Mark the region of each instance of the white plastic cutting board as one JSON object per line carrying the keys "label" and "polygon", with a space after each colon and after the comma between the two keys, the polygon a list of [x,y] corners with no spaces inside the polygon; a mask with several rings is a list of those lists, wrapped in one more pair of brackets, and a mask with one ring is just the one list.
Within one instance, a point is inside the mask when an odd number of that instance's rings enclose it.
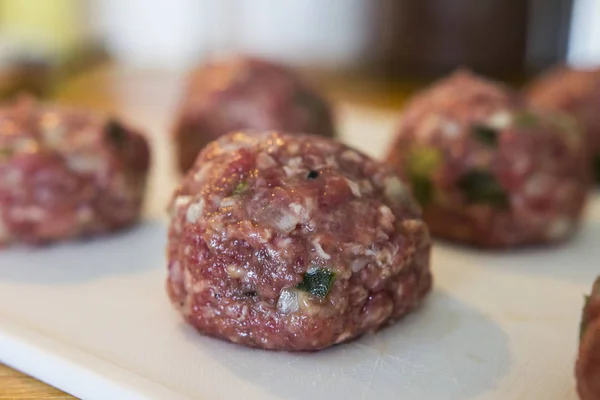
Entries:
{"label": "white plastic cutting board", "polygon": [[[422,308],[401,322],[377,334],[321,352],[292,354],[253,350],[203,337],[185,325],[169,304],[164,290],[166,225],[161,213],[175,181],[168,166],[167,137],[169,107],[159,106],[161,113],[133,99],[127,109],[131,120],[149,128],[156,151],[156,168],[151,183],[147,222],[132,230],[110,237],[37,249],[15,248],[0,252],[0,360],[81,398],[94,400],[143,399],[246,399],[257,400],[280,399],[314,400],[387,399],[433,400],[474,399],[576,399],[573,374],[582,297],[600,269],[600,197],[590,207],[585,225],[576,239],[558,248],[499,253],[489,253],[435,243],[433,262],[435,289]],[[342,106],[341,115],[344,140],[374,156],[380,154],[394,125],[394,115]],[[151,93],[136,93],[135,99],[152,99]]]}

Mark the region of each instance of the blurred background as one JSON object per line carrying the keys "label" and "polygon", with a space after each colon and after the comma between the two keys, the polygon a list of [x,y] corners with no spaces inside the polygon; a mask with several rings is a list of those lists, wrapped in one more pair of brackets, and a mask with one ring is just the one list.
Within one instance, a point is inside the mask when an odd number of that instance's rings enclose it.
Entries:
{"label": "blurred background", "polygon": [[[211,57],[240,52],[264,56],[300,68],[336,95],[352,98],[400,98],[426,82],[458,67],[465,66],[484,74],[517,84],[532,74],[557,63],[566,62],[577,65],[600,65],[600,0],[242,0],[0,0],[0,96],[5,98],[24,91],[48,97],[63,97],[77,88],[89,93],[90,82],[103,89],[102,80],[124,71],[128,82],[132,72],[151,77],[182,72]],[[92,77],[85,83],[80,83],[84,76]]]}

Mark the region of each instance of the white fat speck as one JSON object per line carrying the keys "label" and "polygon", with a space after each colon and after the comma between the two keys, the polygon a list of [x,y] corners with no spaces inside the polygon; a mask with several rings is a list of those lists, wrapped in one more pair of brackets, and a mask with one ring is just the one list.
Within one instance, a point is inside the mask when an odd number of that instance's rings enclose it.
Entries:
{"label": "white fat speck", "polygon": [[384,194],[387,199],[392,202],[396,204],[402,204],[409,195],[408,189],[406,187],[399,178],[395,177],[390,177],[385,180],[384,185]]}
{"label": "white fat speck", "polygon": [[66,157],[66,162],[69,168],[74,171],[81,173],[91,173],[103,170],[106,165],[106,160],[100,156],[96,156],[83,154],[71,154]]}
{"label": "white fat speck", "polygon": [[90,207],[85,206],[78,209],[77,208],[76,214],[77,220],[79,224],[86,224],[92,221],[93,217],[93,213]]}
{"label": "white fat speck", "polygon": [[291,203],[290,205],[289,203],[289,208],[297,214],[300,215],[305,211],[304,207],[300,204],[298,203]]}
{"label": "white fat speck", "polygon": [[551,240],[558,240],[563,238],[567,236],[572,232],[575,227],[575,223],[573,219],[565,215],[557,216],[550,224],[548,228],[545,233],[547,238]]}
{"label": "white fat speck", "polygon": [[346,150],[341,154],[341,158],[345,160],[350,161],[357,163],[361,163],[362,162],[362,158],[356,151],[350,150]]}
{"label": "white fat speck", "polygon": [[245,277],[246,277],[247,273],[245,269],[238,265],[234,264],[231,264],[226,267],[226,271],[229,276],[236,279],[241,279]]}
{"label": "white fat speck", "polygon": [[337,160],[336,160],[335,156],[331,155],[329,156],[327,156],[325,160],[326,161],[326,165],[330,167],[337,168],[338,166]]}
{"label": "white fat speck", "polygon": [[506,111],[498,111],[492,115],[488,118],[487,123],[490,127],[497,129],[504,129],[508,127],[512,122],[512,117],[510,113]]}
{"label": "white fat speck", "polygon": [[211,168],[212,168],[212,162],[205,162],[200,168],[194,175],[193,179],[197,182],[201,182],[205,180],[206,176]]}
{"label": "white fat speck", "polygon": [[401,299],[404,293],[404,285],[401,284],[397,286],[396,292],[398,297]]}
{"label": "white fat speck", "polygon": [[369,258],[365,257],[359,257],[351,262],[351,268],[354,273],[361,271],[369,262]]}
{"label": "white fat speck", "polygon": [[185,290],[189,293],[192,292],[193,282],[193,278],[190,271],[188,269],[182,268],[183,270],[183,282]]}
{"label": "white fat speck", "polygon": [[293,241],[291,238],[287,237],[286,238],[282,238],[276,239],[275,244],[278,248],[285,249],[289,248]]}
{"label": "white fat speck", "polygon": [[203,212],[205,204],[203,199],[200,199],[198,202],[190,204],[187,210],[186,215],[186,221],[189,223],[196,223],[198,219],[199,219]]}
{"label": "white fat speck", "polygon": [[274,159],[267,154],[265,153],[259,153],[257,156],[256,163],[257,167],[261,169],[266,169],[277,165],[277,164]]}
{"label": "white fat speck", "polygon": [[287,148],[289,153],[292,154],[296,154],[299,150],[299,146],[297,142],[292,142],[288,144]]}
{"label": "white fat speck", "polygon": [[184,248],[184,252],[183,250],[185,256],[189,256],[191,253],[191,247],[190,245],[186,245]]}
{"label": "white fat speck", "polygon": [[281,292],[277,303],[277,307],[278,311],[284,314],[289,314],[295,312],[299,309],[298,292],[296,289],[290,288],[284,288]]}
{"label": "white fat speck", "polygon": [[404,221],[403,220],[402,225],[408,232],[413,233],[417,232],[423,229],[423,224],[424,224],[421,220],[415,219],[408,219]]}
{"label": "white fat speck", "polygon": [[460,126],[457,122],[449,120],[443,120],[443,121],[441,126],[443,135],[448,138],[455,138],[459,135],[460,131]]}
{"label": "white fat speck", "polygon": [[26,221],[39,222],[45,217],[46,213],[43,209],[39,207],[32,206],[30,207],[20,207],[12,209],[11,214],[12,219],[19,221]]}
{"label": "white fat speck", "polygon": [[327,260],[331,259],[331,256],[327,253],[325,252],[320,243],[320,240],[321,239],[317,238],[312,241],[312,243],[316,252],[321,259]]}
{"label": "white fat speck", "polygon": [[359,197],[361,197],[361,193],[360,189],[359,184],[353,181],[346,178],[344,178],[354,196]]}
{"label": "white fat speck", "polygon": [[302,167],[302,158],[300,157],[294,157],[290,159],[289,159],[286,165],[285,164],[282,168],[287,176],[290,177],[299,174],[304,173],[305,169],[303,168]]}
{"label": "white fat speck", "polygon": [[196,293],[197,294],[202,292],[209,288],[210,286],[209,282],[205,280],[198,280],[192,284],[192,292]]}
{"label": "white fat speck", "polygon": [[526,183],[524,189],[524,193],[528,196],[538,196],[546,193],[549,187],[549,183],[551,183],[551,179],[546,176],[542,174],[536,174],[529,179]]}
{"label": "white fat speck", "polygon": [[384,205],[381,205],[378,210],[380,214],[379,224],[388,229],[393,229],[393,225],[395,220],[395,217],[390,208]]}
{"label": "white fat speck", "polygon": [[67,138],[66,135],[66,131],[63,126],[57,125],[53,125],[55,126],[50,126],[43,129],[43,135],[45,143],[49,146],[56,149],[62,147],[65,143]]}
{"label": "white fat speck", "polygon": [[223,153],[229,153],[234,152],[241,149],[252,147],[258,139],[251,136],[252,135],[235,134],[233,140],[226,139],[218,140],[217,152],[222,154]]}
{"label": "white fat speck", "polygon": [[227,197],[223,199],[222,200],[220,203],[220,207],[222,208],[234,206],[237,202],[235,198],[233,197]]}
{"label": "white fat speck", "polygon": [[339,335],[340,336],[336,339],[335,343],[340,343],[346,340],[352,336],[352,335],[350,332],[346,331]]}
{"label": "white fat speck", "polygon": [[0,184],[6,184],[10,187],[11,186],[15,186],[20,184],[22,180],[23,176],[22,172],[18,169],[10,168],[9,169],[5,174],[3,178],[4,178],[2,183],[1,181]]}
{"label": "white fat speck", "polygon": [[171,266],[169,270],[169,275],[171,280],[175,282],[180,282],[184,279],[183,272],[181,267],[181,263],[178,261],[174,261]]}
{"label": "white fat speck", "polygon": [[180,195],[182,196],[177,196],[174,200],[173,205],[175,209],[178,209],[182,207],[187,206],[190,202],[192,198],[192,196],[186,195]]}

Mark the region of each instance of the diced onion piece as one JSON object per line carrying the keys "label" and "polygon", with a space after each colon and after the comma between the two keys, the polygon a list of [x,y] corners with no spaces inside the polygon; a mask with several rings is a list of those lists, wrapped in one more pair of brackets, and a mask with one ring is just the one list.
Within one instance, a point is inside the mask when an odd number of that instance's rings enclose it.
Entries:
{"label": "diced onion piece", "polygon": [[297,311],[299,307],[298,294],[298,290],[291,288],[284,288],[281,292],[277,304],[277,310],[284,314],[289,314]]}

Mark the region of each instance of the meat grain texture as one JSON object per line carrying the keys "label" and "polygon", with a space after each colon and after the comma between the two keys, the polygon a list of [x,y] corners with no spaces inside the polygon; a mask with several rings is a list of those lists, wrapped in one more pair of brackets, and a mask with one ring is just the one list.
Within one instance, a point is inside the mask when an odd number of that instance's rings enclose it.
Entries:
{"label": "meat grain texture", "polygon": [[575,69],[570,67],[562,66],[553,69],[542,75],[527,88],[526,95],[529,101],[534,105],[545,108],[567,112],[577,119],[585,130],[588,143],[588,149],[593,162],[592,167],[596,183],[600,183],[600,68],[592,69]]}
{"label": "meat grain texture", "polygon": [[189,323],[205,334],[247,346],[278,350],[318,350],[376,330],[398,319],[416,307],[430,289],[432,282],[429,266],[430,242],[427,228],[421,219],[418,207],[403,184],[389,168],[337,142],[315,136],[252,132],[241,132],[227,135],[207,146],[174,194],[171,205],[172,216],[168,244],[168,291],[172,301]]}
{"label": "meat grain texture", "polygon": [[149,163],[149,149],[146,141],[141,135],[117,122],[84,110],[41,104],[29,99],[21,99],[17,104],[0,107],[0,245],[16,242],[36,244],[111,231],[131,225],[139,218]]}
{"label": "meat grain texture", "polygon": [[597,278],[593,286],[591,294],[586,297],[581,320],[579,352],[575,370],[577,382],[577,389],[582,400],[595,400],[600,399],[600,278]]}
{"label": "meat grain texture", "polygon": [[187,171],[193,164],[200,150],[210,142],[225,134],[242,129],[265,130],[277,130],[296,133],[310,133],[333,138],[335,132],[332,112],[326,100],[305,82],[294,71],[283,66],[260,59],[244,57],[236,57],[213,62],[199,68],[189,76],[173,132],[179,167],[182,172]]}
{"label": "meat grain texture", "polygon": [[477,246],[495,248],[551,243],[563,240],[576,231],[590,184],[588,162],[583,135],[574,121],[565,115],[525,106],[519,96],[504,87],[461,70],[422,92],[409,102],[402,117],[397,135],[388,152],[387,162],[409,182],[415,196],[423,208],[424,218],[434,236]]}

